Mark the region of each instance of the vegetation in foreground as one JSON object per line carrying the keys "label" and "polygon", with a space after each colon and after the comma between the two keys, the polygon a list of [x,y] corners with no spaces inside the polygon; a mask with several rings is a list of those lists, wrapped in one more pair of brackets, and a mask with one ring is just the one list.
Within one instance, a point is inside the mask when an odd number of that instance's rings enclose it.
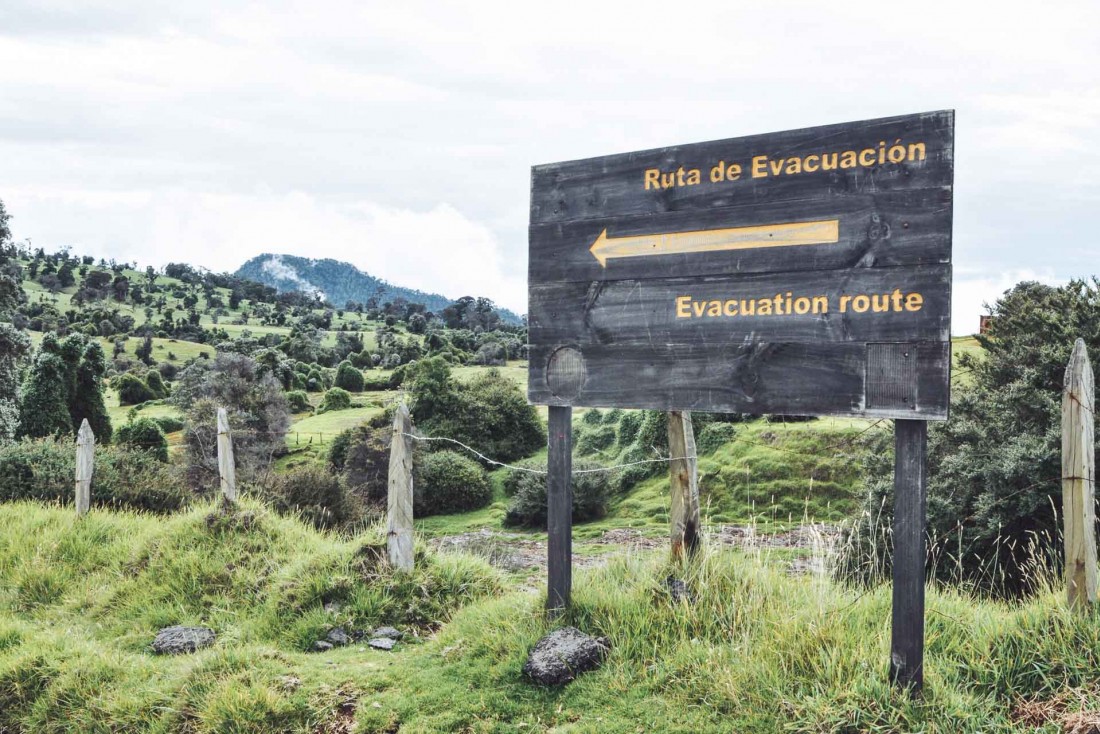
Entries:
{"label": "vegetation in foreground", "polygon": [[[372,559],[373,542],[343,540],[247,504],[234,514],[210,504],[168,518],[98,510],[78,521],[68,509],[18,501],[0,508],[0,731],[373,732],[676,732],[958,732],[1071,731],[1070,724],[1100,720],[1100,692],[1094,677],[1100,653],[1100,618],[1068,614],[1058,593],[1046,590],[1024,605],[1010,606],[933,589],[929,597],[926,697],[914,702],[896,694],[885,680],[889,634],[889,588],[857,593],[819,576],[790,577],[762,556],[710,549],[689,569],[667,565],[663,553],[621,557],[577,576],[574,611],[558,623],[545,621],[538,592],[514,590],[483,562],[461,556],[418,552],[418,569],[411,578],[394,575]],[[527,684],[520,671],[528,650],[551,625],[568,623],[610,638],[614,647],[606,666],[559,690]],[[364,627],[392,622],[413,635],[393,654],[350,646],[325,653],[305,652],[330,626]],[[219,635],[214,647],[188,656],[154,657],[147,646],[159,627],[177,623],[210,625]],[[672,601],[664,581],[671,573],[686,579],[695,602]]]}

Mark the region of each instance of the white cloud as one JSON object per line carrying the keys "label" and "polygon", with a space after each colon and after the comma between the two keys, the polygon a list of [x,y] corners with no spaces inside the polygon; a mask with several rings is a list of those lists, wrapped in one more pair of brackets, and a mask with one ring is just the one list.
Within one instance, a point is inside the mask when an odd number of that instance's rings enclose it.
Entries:
{"label": "white cloud", "polygon": [[1022,270],[1008,270],[994,273],[970,271],[954,272],[952,300],[952,330],[955,335],[977,334],[981,316],[990,313],[990,307],[1008,290],[1021,281],[1035,281],[1051,285],[1062,285],[1066,279],[1056,277],[1051,271]]}

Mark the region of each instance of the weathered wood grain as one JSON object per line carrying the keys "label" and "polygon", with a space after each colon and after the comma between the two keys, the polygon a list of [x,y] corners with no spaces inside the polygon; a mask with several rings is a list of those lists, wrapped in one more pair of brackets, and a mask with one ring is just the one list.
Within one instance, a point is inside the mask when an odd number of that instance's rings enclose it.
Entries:
{"label": "weathered wood grain", "polygon": [[[775,201],[655,215],[615,215],[566,223],[531,225],[529,232],[529,279],[532,284],[565,281],[595,281],[661,277],[687,277],[719,274],[867,268],[949,263],[951,258],[951,187],[877,192],[864,194],[827,196],[796,201]],[[732,226],[747,226],[826,219],[839,219],[839,242],[826,246],[810,245],[779,249],[764,249],[612,259],[602,266],[590,249],[604,230],[611,237],[706,230]]]}
{"label": "weathered wood grain", "polygon": [[237,488],[235,478],[235,464],[230,427],[227,413],[225,408],[218,408],[217,415],[217,443],[218,463],[221,493],[226,502],[235,503],[238,498]]}
{"label": "weathered wood grain", "polygon": [[77,435],[75,467],[75,508],[77,516],[85,515],[90,510],[91,485],[94,468],[95,438],[94,434],[86,417],[82,422]]}
{"label": "weathered wood grain", "polygon": [[689,343],[650,346],[594,345],[582,349],[588,376],[576,397],[567,400],[554,395],[547,384],[544,370],[554,347],[532,346],[529,354],[530,374],[528,397],[535,404],[755,413],[858,416],[863,417],[943,420],[947,417],[950,352],[949,342],[915,342],[918,381],[913,405],[902,408],[870,408],[865,405],[867,345],[859,342],[825,343],[758,342],[720,345]]}
{"label": "weathered wood grain", "polygon": [[696,448],[691,415],[688,411],[670,411],[667,418],[670,460],[669,465],[671,494],[670,509],[671,552],[674,558],[681,558],[685,552],[692,557],[698,549],[701,527]]}
{"label": "weathered wood grain", "polygon": [[388,475],[387,516],[388,522],[387,542],[389,563],[397,568],[406,571],[412,571],[414,564],[413,509],[414,488],[413,481],[413,449],[410,438],[413,428],[409,410],[403,401],[395,413],[392,433]]}
{"label": "weathered wood grain", "polygon": [[927,423],[921,420],[897,420],[895,424],[895,459],[893,531],[894,551],[892,571],[893,580],[891,655],[890,676],[896,685],[919,695],[923,685],[925,580],[926,549],[925,543]]}
{"label": "weathered wood grain", "polygon": [[548,418],[548,435],[547,516],[548,588],[546,608],[550,614],[556,615],[569,607],[571,599],[571,587],[572,491],[571,486],[572,464],[572,411],[570,407],[550,406]]}
{"label": "weathered wood grain", "polygon": [[1062,472],[1065,568],[1068,606],[1084,611],[1096,603],[1097,596],[1097,562],[1095,506],[1095,386],[1093,373],[1084,341],[1077,339],[1065,375],[1062,409]]}
{"label": "weathered wood grain", "polygon": [[[617,215],[648,214],[727,207],[735,204],[812,198],[824,195],[861,194],[902,189],[933,188],[952,185],[954,112],[942,111],[655,149],[596,158],[535,166],[532,171],[531,224],[563,222]],[[900,138],[905,144],[925,141],[927,157],[920,163],[887,163],[873,167],[754,178],[747,166],[755,155],[767,155],[773,158],[810,155],[825,151],[858,150],[892,144]],[[700,185],[647,191],[642,184],[645,169],[676,170],[680,167],[701,169],[704,181]],[[739,180],[710,183],[708,170],[720,161],[741,164],[744,170]]]}
{"label": "weathered wood grain", "polygon": [[[949,264],[928,266],[721,276],[702,278],[674,278],[585,283],[569,282],[529,286],[529,339],[531,344],[622,345],[699,343],[717,346],[748,341],[826,342],[950,340],[950,304],[951,270]],[[814,313],[812,307],[806,314],[706,316],[689,309],[687,319],[679,316],[677,297],[688,296],[697,303],[736,301],[755,301],[789,293],[792,298],[826,296],[827,313]],[[890,299],[887,312],[856,312],[850,301],[842,305],[842,296],[894,294],[920,293],[922,302],[918,311],[906,310],[903,299]]]}

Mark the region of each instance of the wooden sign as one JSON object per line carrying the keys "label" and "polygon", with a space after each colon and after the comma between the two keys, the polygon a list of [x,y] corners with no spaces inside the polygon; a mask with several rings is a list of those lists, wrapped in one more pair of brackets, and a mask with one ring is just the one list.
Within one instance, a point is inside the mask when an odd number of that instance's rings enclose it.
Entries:
{"label": "wooden sign", "polygon": [[828,414],[925,420],[946,418],[949,399],[953,112],[943,111],[694,144],[534,167],[532,171],[529,284],[529,400],[537,404],[783,414]]}

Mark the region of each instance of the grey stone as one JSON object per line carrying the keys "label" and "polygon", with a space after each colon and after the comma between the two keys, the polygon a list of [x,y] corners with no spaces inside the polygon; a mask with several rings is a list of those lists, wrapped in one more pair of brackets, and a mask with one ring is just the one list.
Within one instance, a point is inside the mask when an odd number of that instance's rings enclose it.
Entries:
{"label": "grey stone", "polygon": [[673,601],[678,602],[683,601],[690,605],[694,604],[696,600],[695,596],[689,589],[685,581],[670,576],[665,580],[665,584]]}
{"label": "grey stone", "polygon": [[153,651],[158,654],[173,654],[192,653],[198,650],[212,645],[216,637],[214,631],[208,628],[202,627],[172,626],[160,630],[156,635],[152,645]]}
{"label": "grey stone", "polygon": [[400,640],[403,635],[404,634],[395,628],[388,626],[376,628],[371,635],[376,638],[386,638],[394,640]]}
{"label": "grey stone", "polygon": [[333,644],[329,642],[323,640],[319,640],[314,643],[312,650],[316,652],[325,652],[333,649]]}
{"label": "grey stone", "polygon": [[573,680],[579,674],[597,668],[603,661],[610,649],[610,642],[606,637],[595,638],[585,634],[574,627],[564,627],[550,633],[541,639],[531,651],[523,669],[524,674],[539,684],[551,686],[563,684]]}
{"label": "grey stone", "polygon": [[368,643],[371,648],[382,650],[392,650],[396,643],[394,639],[380,637],[371,639]]}
{"label": "grey stone", "polygon": [[326,636],[326,641],[336,646],[344,646],[350,643],[351,639],[347,633],[343,628],[338,627],[330,630]]}

